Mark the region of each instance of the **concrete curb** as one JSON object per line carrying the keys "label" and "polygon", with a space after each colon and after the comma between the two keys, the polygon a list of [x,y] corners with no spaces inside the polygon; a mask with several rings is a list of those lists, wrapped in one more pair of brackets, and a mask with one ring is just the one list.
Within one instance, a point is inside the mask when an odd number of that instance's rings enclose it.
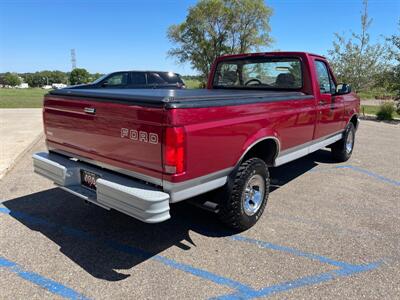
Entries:
{"label": "concrete curb", "polygon": [[15,167],[16,164],[20,159],[22,157],[34,147],[44,136],[44,132],[40,132],[28,146],[16,156],[16,158],[12,160],[8,167],[4,170],[0,172],[0,182],[4,176]]}

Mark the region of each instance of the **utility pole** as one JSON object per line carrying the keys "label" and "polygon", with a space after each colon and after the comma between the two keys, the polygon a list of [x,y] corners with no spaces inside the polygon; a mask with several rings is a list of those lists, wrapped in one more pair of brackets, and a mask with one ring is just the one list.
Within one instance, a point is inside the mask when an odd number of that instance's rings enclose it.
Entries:
{"label": "utility pole", "polygon": [[71,61],[72,69],[73,71],[76,67],[76,54],[75,49],[71,49]]}

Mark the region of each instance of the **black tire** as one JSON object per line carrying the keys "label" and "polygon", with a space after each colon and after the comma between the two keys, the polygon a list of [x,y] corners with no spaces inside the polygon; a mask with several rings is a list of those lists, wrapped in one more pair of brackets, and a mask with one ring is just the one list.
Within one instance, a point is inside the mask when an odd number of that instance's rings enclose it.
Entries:
{"label": "black tire", "polygon": [[[252,227],[258,220],[261,216],[266,206],[269,192],[270,179],[267,166],[264,161],[258,158],[251,158],[242,163],[237,169],[235,173],[229,179],[227,184],[222,191],[223,193],[220,198],[219,205],[219,217],[222,222],[232,229],[242,231]],[[257,198],[257,205],[251,206],[251,200],[247,201],[245,199],[255,199]],[[258,190],[259,194],[257,194],[257,185],[252,186],[251,185],[254,180],[260,185]],[[246,192],[246,188],[249,184],[251,187],[250,192]],[[250,214],[249,210],[255,210],[250,212],[254,214]],[[251,195],[251,197],[246,197],[246,195]],[[253,197],[254,192],[256,196]]]}
{"label": "black tire", "polygon": [[[343,138],[335,143],[331,146],[331,151],[333,159],[334,159],[339,162],[344,162],[348,160],[351,156],[354,148],[355,136],[355,129],[354,124],[350,122],[346,128],[346,129],[343,135]],[[351,142],[351,148],[349,148],[348,141],[349,139]]]}

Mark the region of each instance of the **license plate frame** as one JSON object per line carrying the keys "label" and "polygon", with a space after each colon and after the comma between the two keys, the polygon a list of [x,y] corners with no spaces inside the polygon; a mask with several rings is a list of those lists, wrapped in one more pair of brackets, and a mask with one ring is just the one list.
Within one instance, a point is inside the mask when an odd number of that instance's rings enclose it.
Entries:
{"label": "license plate frame", "polygon": [[96,191],[96,183],[97,179],[101,178],[101,176],[91,171],[86,171],[88,170],[81,169],[80,171],[81,181],[81,185],[84,187],[93,191]]}

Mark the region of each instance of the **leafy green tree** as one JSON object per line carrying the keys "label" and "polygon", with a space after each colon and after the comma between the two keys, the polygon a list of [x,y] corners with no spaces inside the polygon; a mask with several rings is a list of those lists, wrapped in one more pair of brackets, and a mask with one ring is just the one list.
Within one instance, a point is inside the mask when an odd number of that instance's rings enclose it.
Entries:
{"label": "leafy green tree", "polygon": [[378,74],[375,79],[375,83],[374,88],[378,89],[382,89],[387,92],[389,93],[387,94],[393,93],[399,96],[400,96],[400,65],[394,65],[389,69],[384,71]]}
{"label": "leafy green tree", "polygon": [[389,91],[395,92],[400,101],[400,20],[399,18],[398,27],[398,34],[394,34],[386,40],[391,43],[390,52],[391,57],[394,61],[394,66],[387,72],[381,76],[381,79],[386,86],[387,86]]}
{"label": "leafy green tree", "polygon": [[90,75],[89,73],[86,69],[82,68],[75,68],[75,69],[71,71],[69,79],[71,85],[73,85],[87,83],[90,81]]}
{"label": "leafy green tree", "polygon": [[333,49],[328,51],[330,62],[340,81],[352,84],[355,90],[365,90],[371,87],[375,84],[376,77],[382,72],[387,71],[389,63],[388,50],[384,44],[379,43],[371,44],[368,30],[372,22],[368,15],[368,0],[363,0],[363,11],[361,15],[361,33],[352,32],[350,38],[335,33],[336,40],[333,43]]}
{"label": "leafy green tree", "polygon": [[6,72],[8,73],[5,73],[2,80],[5,85],[8,85],[14,87],[20,85],[22,82],[18,74],[14,73]]}
{"label": "leafy green tree", "polygon": [[203,78],[206,79],[211,68],[212,63],[215,58],[223,54],[242,53],[269,46],[272,41],[269,35],[270,29],[269,20],[273,10],[266,6],[263,0],[200,0],[196,5],[190,8],[186,19],[183,23],[170,26],[167,33],[168,39],[177,46],[169,50],[169,56],[176,58],[179,63],[183,63],[190,62],[194,69],[198,70]]}
{"label": "leafy green tree", "polygon": [[95,74],[91,74],[90,78],[90,82],[94,81],[101,77],[102,76],[104,75],[100,73],[93,73]]}
{"label": "leafy green tree", "polygon": [[42,76],[46,78],[46,84],[48,80],[48,82],[50,85],[54,83],[67,83],[68,78],[65,72],[54,70],[56,71],[42,71],[40,72]]}
{"label": "leafy green tree", "polygon": [[24,77],[25,82],[27,82],[30,87],[41,87],[41,86],[49,84],[50,85],[54,83],[64,83],[66,84],[68,80],[68,74],[64,72],[60,71],[50,71],[44,70],[46,71],[42,71],[33,73],[28,73],[22,74],[23,79]]}
{"label": "leafy green tree", "polygon": [[31,88],[32,87],[40,87],[47,84],[46,79],[41,73],[42,72],[36,72],[34,73],[26,74],[25,76],[25,80]]}

